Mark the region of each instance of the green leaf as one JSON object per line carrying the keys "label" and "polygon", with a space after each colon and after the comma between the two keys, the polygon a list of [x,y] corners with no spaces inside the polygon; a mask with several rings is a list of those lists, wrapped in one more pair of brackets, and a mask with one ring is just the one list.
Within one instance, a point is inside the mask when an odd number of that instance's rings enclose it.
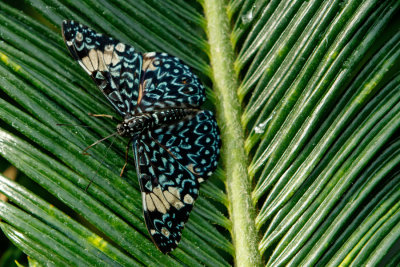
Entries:
{"label": "green leaf", "polygon": [[[222,266],[341,265],[395,265],[399,259],[400,217],[400,18],[400,2],[395,0],[272,1],[206,0],[197,1],[91,0],[77,1],[31,0],[24,8],[28,15],[5,3],[0,4],[0,155],[40,186],[30,192],[18,178],[16,183],[0,175],[0,190],[7,198],[0,206],[1,229],[12,242],[27,255],[31,265],[115,266],[158,265]],[[115,131],[115,123],[105,118],[93,118],[87,113],[117,115],[90,79],[69,55],[62,39],[60,28],[63,19],[73,19],[132,45],[141,52],[160,51],[176,56],[191,66],[206,87],[207,101],[203,108],[214,110],[221,132],[222,145],[220,166],[215,173],[201,188],[201,193],[183,232],[182,240],[177,249],[168,255],[160,253],[151,241],[143,219],[141,196],[132,157],[122,178],[120,172],[125,160],[126,139],[119,137],[101,142],[89,150],[90,156],[81,154],[86,147]]]}

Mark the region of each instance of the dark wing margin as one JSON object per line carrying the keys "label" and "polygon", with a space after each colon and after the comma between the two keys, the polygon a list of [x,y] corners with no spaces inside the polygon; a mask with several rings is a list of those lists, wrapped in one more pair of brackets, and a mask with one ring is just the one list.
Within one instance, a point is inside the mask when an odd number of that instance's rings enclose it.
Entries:
{"label": "dark wing margin", "polygon": [[136,107],[138,97],[140,77],[142,65],[142,55],[134,50],[134,48],[108,36],[98,33],[91,29],[77,22],[65,20],[62,24],[62,33],[68,49],[72,56],[91,77],[115,109],[123,116],[133,111]]}
{"label": "dark wing margin", "polygon": [[135,153],[135,157],[137,172],[142,193],[142,197],[144,216],[147,228],[152,239],[161,252],[167,253],[176,248],[181,238],[182,231],[192,209],[194,203],[198,196],[199,188],[199,184],[196,176],[181,164],[148,133],[143,133],[139,138],[135,140],[133,146]]}
{"label": "dark wing margin", "polygon": [[150,112],[156,109],[177,108],[198,108],[205,100],[205,90],[197,77],[186,64],[176,57],[171,56],[165,53],[150,52],[143,54],[143,64],[140,83],[140,89],[137,113]]}

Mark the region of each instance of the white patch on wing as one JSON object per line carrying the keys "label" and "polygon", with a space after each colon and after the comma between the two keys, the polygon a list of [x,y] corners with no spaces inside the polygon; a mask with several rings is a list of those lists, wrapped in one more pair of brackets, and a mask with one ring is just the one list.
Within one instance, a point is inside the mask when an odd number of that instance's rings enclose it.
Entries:
{"label": "white patch on wing", "polygon": [[118,43],[115,48],[118,52],[122,52],[121,53],[125,51],[125,44],[121,43]]}
{"label": "white patch on wing", "polygon": [[168,191],[176,197],[176,198],[181,199],[180,193],[178,189],[175,187],[168,187]]}
{"label": "white patch on wing", "polygon": [[104,56],[102,52],[103,51],[97,50],[97,51],[99,62],[98,70],[101,71],[103,71],[107,70],[106,65],[105,67]]}
{"label": "white patch on wing", "polygon": [[184,197],[183,201],[187,204],[193,204],[194,200],[192,196],[188,194],[187,193]]}
{"label": "white patch on wing", "polygon": [[156,196],[161,200],[164,205],[167,211],[168,210],[170,209],[170,205],[168,201],[165,198],[162,192],[160,187],[159,186],[154,188],[153,187],[153,191]]}
{"label": "white patch on wing", "polygon": [[182,208],[184,205],[183,203],[172,194],[168,191],[164,191],[164,195],[168,202],[178,210]]}
{"label": "white patch on wing", "polygon": [[82,58],[82,62],[85,66],[86,68],[90,73],[94,71],[94,69],[89,58],[90,57],[85,56],[87,57]]}
{"label": "white patch on wing", "polygon": [[154,194],[152,193],[150,193],[151,199],[152,199],[155,206],[157,210],[158,211],[163,214],[166,214],[167,211],[166,208],[159,198]]}
{"label": "white patch on wing", "polygon": [[152,199],[150,196],[150,194],[146,194],[145,196],[145,200],[146,206],[148,211],[152,212],[155,211],[156,208]]}
{"label": "white patch on wing", "polygon": [[114,66],[116,65],[120,62],[120,58],[116,52],[114,51],[111,62]]}
{"label": "white patch on wing", "polygon": [[98,57],[97,53],[95,49],[91,49],[89,52],[89,58],[92,64],[93,69],[96,70],[97,70],[99,65],[98,64]]}

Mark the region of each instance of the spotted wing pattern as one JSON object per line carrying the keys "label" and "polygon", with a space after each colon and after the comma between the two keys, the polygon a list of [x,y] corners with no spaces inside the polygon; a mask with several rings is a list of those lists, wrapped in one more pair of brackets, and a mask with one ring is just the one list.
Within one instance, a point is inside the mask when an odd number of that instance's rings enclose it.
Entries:
{"label": "spotted wing pattern", "polygon": [[147,132],[134,141],[133,147],[135,152],[136,163],[142,195],[144,215],[147,227],[152,239],[159,249],[164,253],[170,252],[177,246],[181,238],[181,232],[198,195],[199,184],[196,175],[194,174],[177,161],[174,156],[170,153]]}
{"label": "spotted wing pattern", "polygon": [[172,57],[165,53],[160,53],[152,52],[143,54],[143,64],[139,96],[138,112],[150,112],[156,109],[175,108],[195,108],[200,106],[205,100],[204,88],[199,81],[196,75],[192,73],[189,67],[176,57]]}
{"label": "spotted wing pattern", "polygon": [[62,25],[62,31],[65,42],[69,51],[73,57],[80,65],[91,77],[116,110],[124,117],[135,109],[137,103],[142,65],[142,55],[134,50],[134,48],[105,35],[98,33],[83,25],[73,21],[64,21]]}
{"label": "spotted wing pattern", "polygon": [[176,58],[164,53],[139,53],[132,47],[112,38],[98,33],[74,21],[64,21],[62,27],[65,42],[72,56],[92,78],[116,110],[125,118],[129,118],[146,113],[150,114],[176,108],[199,111],[179,121],[174,121],[169,124],[161,124],[148,130],[144,130],[133,138],[133,148],[137,172],[142,193],[144,214],[147,227],[153,241],[164,254],[176,248],[180,240],[182,231],[198,194],[199,184],[210,176],[217,166],[221,143],[217,124],[211,111],[203,111],[198,108],[205,100],[204,88],[188,66]]}
{"label": "spotted wing pattern", "polygon": [[174,156],[177,161],[193,173],[195,174],[199,182],[202,182],[209,177],[216,168],[218,163],[219,152],[221,144],[218,127],[212,112],[208,111],[200,111],[195,115],[177,123],[162,127],[152,130],[151,135],[155,139]]}

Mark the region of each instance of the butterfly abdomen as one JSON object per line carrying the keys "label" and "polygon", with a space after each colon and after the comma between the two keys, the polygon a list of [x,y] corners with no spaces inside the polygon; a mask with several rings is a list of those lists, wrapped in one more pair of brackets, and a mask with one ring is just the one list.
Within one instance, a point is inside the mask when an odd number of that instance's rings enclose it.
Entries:
{"label": "butterfly abdomen", "polygon": [[127,137],[132,137],[146,130],[158,128],[186,119],[193,117],[200,110],[194,109],[172,108],[171,109],[159,110],[149,113],[144,113],[127,117],[123,122],[117,125],[117,131],[120,136]]}

